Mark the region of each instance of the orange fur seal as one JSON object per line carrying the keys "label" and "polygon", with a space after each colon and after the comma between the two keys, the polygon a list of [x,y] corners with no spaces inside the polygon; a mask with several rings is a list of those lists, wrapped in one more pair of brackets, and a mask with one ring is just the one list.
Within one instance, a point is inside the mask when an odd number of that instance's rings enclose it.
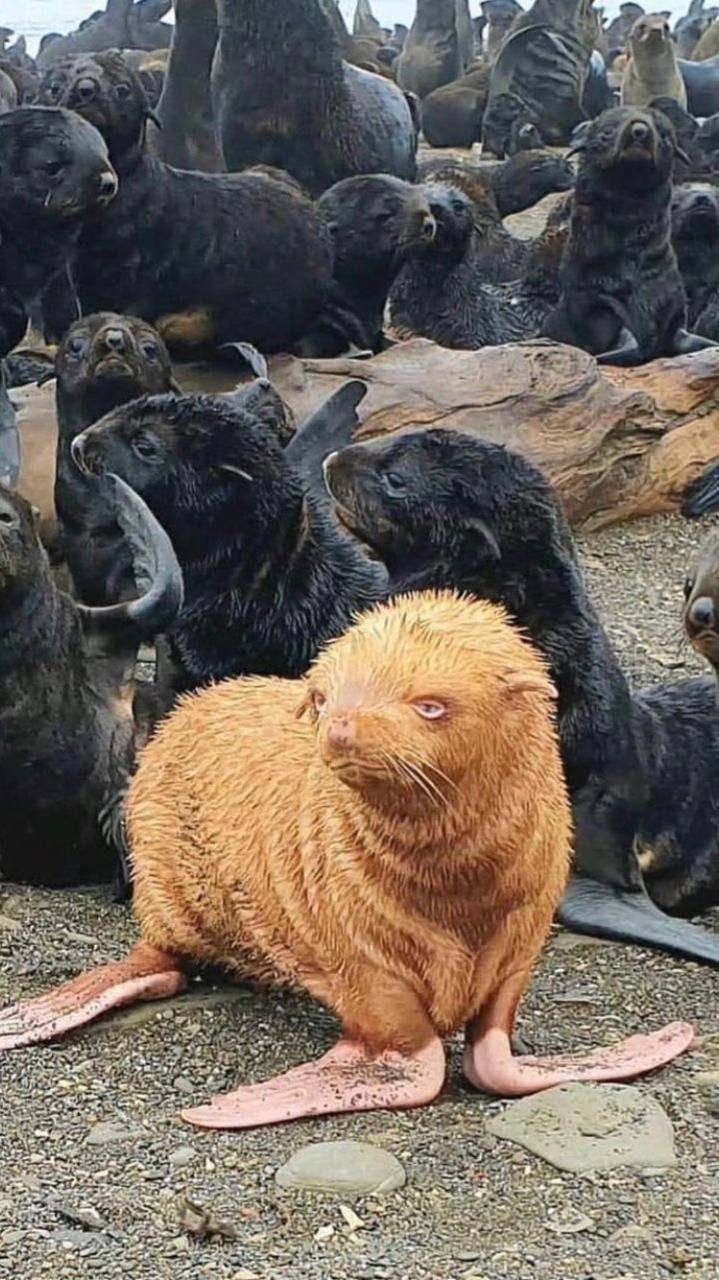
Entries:
{"label": "orange fur seal", "polygon": [[515,1012],[550,927],[570,866],[570,815],[553,718],[554,692],[543,661],[495,605],[429,592],[378,607],[327,648],[303,681],[252,678],[228,681],[185,698],[145,750],[129,795],[128,818],[141,942],[126,960],[90,973],[46,997],[18,1005],[0,1015],[0,1049],[51,1039],[116,1005],[171,994],[182,987],[186,970],[197,964],[219,965],[237,978],[306,990],[338,1014],[343,1038],[329,1054],[262,1085],[246,1086],[184,1115],[203,1127],[239,1128],[324,1113],[422,1105],[440,1093],[446,1072],[442,1037],[468,1026],[464,1073],[479,1089],[506,1094],[528,1093],[570,1079],[621,1079],[662,1064],[689,1046],[693,1030],[682,1023],[580,1059],[514,1059],[509,1045]]}

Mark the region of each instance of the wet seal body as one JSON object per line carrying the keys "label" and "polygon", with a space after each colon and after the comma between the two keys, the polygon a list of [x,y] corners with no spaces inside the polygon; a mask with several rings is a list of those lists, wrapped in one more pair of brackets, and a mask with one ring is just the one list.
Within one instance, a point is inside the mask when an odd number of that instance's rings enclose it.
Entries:
{"label": "wet seal body", "polygon": [[179,390],[173,381],[169,355],[158,334],[146,322],[105,312],[78,320],[67,332],[56,354],[56,397],[58,436],[54,497],[61,537],[61,550],[70,571],[76,595],[86,604],[98,606],[112,604],[136,593],[130,550],[103,488],[80,472],[71,457],[71,445],[76,435],[111,410],[142,395]]}
{"label": "wet seal body", "polygon": [[400,87],[413,93],[422,100],[437,89],[458,79],[464,70],[457,25],[456,0],[418,0],[415,16],[396,66],[397,81]]}
{"label": "wet seal body", "polygon": [[125,960],[95,971],[47,997],[13,1006],[0,1015],[0,1050],[55,1037],[120,1003],[176,993],[193,963],[219,965],[235,977],[304,990],[336,1012],[343,1036],[329,1054],[263,1084],[246,1086],[183,1115],[202,1128],[245,1128],[322,1114],[420,1106],[440,1093],[446,1070],[442,1037],[467,1025],[464,1071],[472,1085],[492,1093],[527,1094],[573,1078],[625,1077],[668,1061],[688,1046],[694,1031],[684,1023],[581,1057],[514,1060],[509,1042],[515,1015],[549,927],[569,866],[570,816],[551,710],[553,693],[543,662],[494,605],[427,592],[368,613],[321,655],[303,682],[255,680],[229,682],[185,699],[149,744],[130,790],[128,816],[141,942]]}
{"label": "wet seal body", "polygon": [[72,108],[100,128],[122,181],[115,205],[95,220],[81,238],[75,265],[75,277],[83,313],[115,310],[153,322],[169,346],[179,348],[210,347],[234,340],[249,341],[265,352],[287,349],[302,335],[324,302],[331,283],[331,247],[321,220],[310,200],[293,185],[260,173],[208,174],[175,170],[147,153],[144,133],[149,109],[141,82],[119,53],[107,53],[59,63],[46,76],[40,89],[44,98]]}
{"label": "wet seal body", "polygon": [[305,484],[286,457],[273,428],[231,398],[206,395],[146,397],[107,416],[74,440],[74,458],[89,471],[109,470],[123,477],[144,499],[171,538],[183,571],[186,602],[169,638],[178,669],[177,688],[189,688],[233,675],[278,675],[292,677],[303,674],[324,643],[347,630],[354,614],[379,598],[385,577],[345,536],[305,492]]}
{"label": "wet seal body", "polygon": [[217,42],[217,19],[215,5],[199,0],[175,0],[175,23],[167,69],[157,111],[157,115],[162,127],[155,140],[155,150],[161,160],[180,169],[199,170],[203,172],[221,172],[225,167],[216,131],[210,85],[212,64]]}
{"label": "wet seal body", "polygon": [[213,101],[226,168],[236,170],[263,163],[287,170],[314,196],[340,180],[362,173],[388,173],[412,182],[416,171],[417,123],[409,103],[399,88],[385,78],[343,62],[328,19],[318,0],[245,0],[241,7],[232,0],[218,0],[219,37],[212,78]]}
{"label": "wet seal body", "polygon": [[119,186],[104,141],[95,128],[68,111],[24,107],[0,117],[0,359],[24,338],[29,313],[40,319],[50,308],[65,329],[79,315],[79,306],[69,266],[84,218],[113,199]]}
{"label": "wet seal body", "polygon": [[20,496],[0,489],[0,714],[3,726],[0,749],[4,802],[0,809],[0,872],[8,878],[50,885],[70,884],[107,879],[124,847],[118,807],[132,767],[137,740],[142,738],[141,710],[135,705],[132,680],[139,645],[172,622],[182,599],[182,579],[168,539],[141,500],[119,480],[107,481],[105,499],[131,545],[136,573],[146,584],[144,595],[113,608],[97,610],[83,607],[55,588],[30,507]]}
{"label": "wet seal body", "polygon": [[677,145],[671,125],[661,114],[638,108],[621,107],[605,112],[585,130],[574,146],[582,155],[575,188],[569,240],[560,273],[562,291],[560,301],[542,329],[545,336],[580,347],[596,356],[600,363],[636,365],[661,356],[696,351],[711,344],[686,330],[686,298],[671,241],[670,211],[673,159]]}
{"label": "wet seal body", "polygon": [[[638,854],[665,839],[692,860],[697,847],[692,815],[681,800],[694,772],[715,788],[714,753],[694,752],[691,738],[668,747],[682,695],[664,710],[664,691],[647,690],[635,701],[584,585],[569,526],[551,486],[531,463],[501,446],[450,431],[430,430],[383,443],[351,446],[326,463],[328,485],[343,523],[387,564],[392,592],[449,587],[500,603],[544,654],[557,689],[560,742],[575,824],[576,871],[559,911],[559,919],[573,929],[653,946],[719,965],[719,938],[684,922],[670,919],[647,896]],[[680,913],[684,905],[677,894],[671,908]]]}
{"label": "wet seal body", "polygon": [[444,159],[423,160],[418,169],[418,181],[425,182],[431,177],[450,186],[456,182],[458,170],[464,170],[489,186],[494,197],[498,212],[501,218],[534,206],[549,193],[567,191],[573,186],[575,177],[574,170],[569,160],[550,151],[531,150],[517,153],[503,161],[488,161],[474,166]]}
{"label": "wet seal body", "polygon": [[647,107],[655,97],[670,97],[686,109],[687,103],[687,93],[677,61],[676,49],[667,19],[662,15],[643,15],[634,23],[629,38],[630,58],[624,73],[621,89],[621,105]]}

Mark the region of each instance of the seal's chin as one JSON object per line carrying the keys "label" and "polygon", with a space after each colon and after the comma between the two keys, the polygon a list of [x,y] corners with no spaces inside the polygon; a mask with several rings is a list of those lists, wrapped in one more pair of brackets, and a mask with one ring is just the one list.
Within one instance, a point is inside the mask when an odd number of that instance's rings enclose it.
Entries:
{"label": "seal's chin", "polygon": [[344,756],[334,756],[325,754],[325,764],[337,778],[350,788],[360,791],[374,789],[379,785],[386,784],[389,780],[386,769],[370,761]]}
{"label": "seal's chin", "polygon": [[89,367],[89,377],[106,381],[137,382],[137,372],[130,364],[125,356],[117,354],[110,354],[103,357]]}

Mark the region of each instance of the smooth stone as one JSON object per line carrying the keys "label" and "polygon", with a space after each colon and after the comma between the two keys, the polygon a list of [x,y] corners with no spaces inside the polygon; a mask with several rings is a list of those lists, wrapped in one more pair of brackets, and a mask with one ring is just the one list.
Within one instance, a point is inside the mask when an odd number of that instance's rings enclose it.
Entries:
{"label": "smooth stone", "polygon": [[673,1127],[667,1115],[656,1101],[632,1086],[612,1085],[568,1084],[519,1100],[488,1121],[487,1128],[494,1136],[512,1141],[561,1170],[577,1173],[626,1167],[662,1169],[676,1166]]}
{"label": "smooth stone", "polygon": [[118,1122],[108,1121],[95,1124],[88,1133],[85,1139],[86,1144],[92,1146],[100,1146],[124,1143],[133,1141],[142,1135],[142,1131]]}
{"label": "smooth stone", "polygon": [[285,1188],[312,1190],[331,1193],[364,1195],[386,1193],[405,1185],[406,1175],[403,1167],[396,1157],[380,1148],[367,1143],[351,1141],[337,1141],[307,1145],[296,1152],[276,1173],[277,1184]]}
{"label": "smooth stone", "polygon": [[178,1169],[188,1166],[195,1159],[196,1153],[194,1149],[187,1146],[183,1146],[172,1152],[169,1158],[169,1163],[172,1168]]}

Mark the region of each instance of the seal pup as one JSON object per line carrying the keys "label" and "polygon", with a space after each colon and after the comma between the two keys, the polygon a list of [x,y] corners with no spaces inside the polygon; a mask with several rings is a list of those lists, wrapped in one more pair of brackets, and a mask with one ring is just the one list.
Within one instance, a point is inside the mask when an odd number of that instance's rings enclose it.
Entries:
{"label": "seal pup", "polygon": [[296,348],[303,356],[332,357],[352,348],[377,352],[382,350],[385,306],[392,283],[405,263],[413,259],[434,238],[436,223],[426,190],[389,175],[377,174],[345,179],[325,192],[317,203],[317,208],[325,222],[333,244],[333,284],[328,302],[323,312]]}
{"label": "seal pup", "polygon": [[642,15],[635,23],[629,37],[630,56],[621,84],[621,106],[647,107],[653,98],[662,97],[673,98],[681,107],[687,108],[687,94],[683,79],[677,63],[676,47],[672,39],[669,23],[663,15]]}
{"label": "seal pup", "polygon": [[76,596],[86,604],[97,606],[112,604],[136,592],[131,553],[102,487],[82,474],[74,464],[71,453],[72,440],[83,430],[111,410],[143,395],[181,390],[173,379],[169,353],[156,331],[142,320],[108,312],[84,317],[71,326],[58,349],[55,365],[58,432],[54,497],[60,533],[60,552],[68,566]]}
{"label": "seal pup", "polygon": [[343,62],[330,21],[317,0],[242,0],[217,0],[219,35],[212,76],[213,101],[221,145],[227,169],[238,170],[260,163],[288,170],[312,195],[318,195],[339,180],[362,173],[388,173],[412,182],[415,176],[418,129],[415,115],[404,93],[388,79]]}
{"label": "seal pup", "polygon": [[671,240],[670,211],[673,161],[677,146],[672,127],[662,114],[639,108],[619,107],[603,113],[576,139],[572,150],[580,153],[580,165],[575,186],[569,239],[560,271],[561,299],[543,327],[543,335],[581,348],[596,356],[599,363],[637,365],[664,355],[683,354],[708,347],[709,341],[686,330],[686,299]]}
{"label": "seal pup", "polygon": [[707,337],[700,318],[711,297],[719,292],[719,190],[709,183],[676,185],[673,192],[671,206],[671,224],[672,242],[686,294],[688,322],[691,327],[698,323],[698,332]]}
{"label": "seal pup", "polygon": [[[686,923],[670,919],[648,897],[637,852],[663,839],[657,826],[663,782],[661,771],[648,766],[669,763],[676,779],[677,755],[687,778],[701,767],[701,750],[693,760],[689,741],[672,757],[656,749],[644,720],[663,715],[650,690],[641,696],[644,708],[639,716],[625,678],[587,592],[567,522],[553,489],[534,465],[505,447],[452,431],[429,430],[378,443],[354,445],[325,462],[327,482],[341,522],[388,566],[390,593],[448,587],[500,603],[544,654],[557,689],[560,742],[575,824],[576,871],[558,912],[560,921],[573,929],[652,946],[719,965],[719,938]],[[693,847],[692,818],[679,800],[670,814],[672,838],[687,850]],[[674,781],[671,795],[685,794]]]}
{"label": "seal pup", "polygon": [[206,348],[241,339],[268,353],[289,349],[305,332],[324,302],[331,284],[331,246],[322,220],[309,199],[295,186],[260,173],[206,174],[176,170],[146,152],[145,131],[149,108],[139,78],[117,51],[68,61],[55,66],[40,86],[43,97],[73,109],[97,126],[104,136],[121,180],[116,206],[90,225],[79,243],[74,272],[83,313],[114,310],[152,322],[171,349]]}
{"label": "seal pup", "polygon": [[48,310],[64,331],[80,312],[69,266],[83,220],[92,212],[107,205],[117,194],[118,181],[101,135],[92,126],[69,111],[23,107],[0,117],[0,359],[11,351],[24,337],[30,312],[48,319]]}
{"label": "seal pup", "polygon": [[514,1059],[510,1040],[515,1014],[549,929],[569,868],[571,823],[551,709],[553,692],[543,662],[495,605],[429,592],[409,597],[367,614],[321,655],[304,681],[234,680],[185,699],[146,748],[127,801],[140,941],[126,959],[89,973],[46,996],[18,1003],[0,1014],[0,1050],[51,1040],[121,1004],[172,995],[184,988],[188,966],[211,963],[239,979],[304,990],[339,1016],[343,1036],[329,1054],[262,1084],[247,1086],[182,1114],[202,1128],[239,1129],[325,1114],[420,1106],[436,1098],[444,1083],[446,1067],[442,1038],[467,1026],[464,1072],[475,1087],[507,1096],[532,1093],[569,1080],[629,1078],[670,1060],[690,1045],[694,1030],[683,1022],[585,1056]]}
{"label": "seal pup", "polygon": [[186,602],[169,638],[177,670],[176,688],[190,688],[233,675],[273,675],[293,677],[303,674],[324,643],[346,630],[355,614],[383,594],[385,574],[369,561],[307,494],[305,486],[269,425],[227,396],[195,395],[146,397],[118,409],[75,438],[71,449],[76,462],[88,472],[110,471],[123,477],[144,499],[171,538],[183,572]]}
{"label": "seal pup", "polygon": [[55,587],[30,505],[18,495],[0,489],[0,715],[3,727],[0,743],[3,801],[0,807],[0,871],[8,878],[48,885],[73,884],[107,878],[123,849],[119,804],[132,767],[137,742],[143,740],[142,711],[133,691],[133,674],[139,646],[172,623],[182,599],[182,578],[170,542],[142,501],[119,479],[106,481],[105,502],[129,539],[137,576],[145,585],[132,601],[104,609],[85,609]]}

